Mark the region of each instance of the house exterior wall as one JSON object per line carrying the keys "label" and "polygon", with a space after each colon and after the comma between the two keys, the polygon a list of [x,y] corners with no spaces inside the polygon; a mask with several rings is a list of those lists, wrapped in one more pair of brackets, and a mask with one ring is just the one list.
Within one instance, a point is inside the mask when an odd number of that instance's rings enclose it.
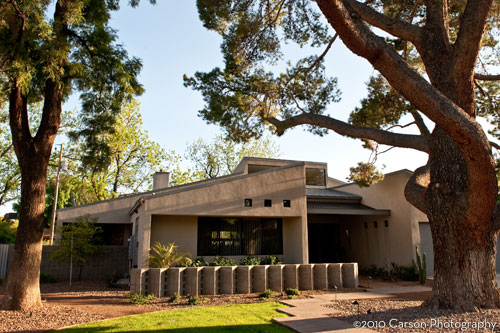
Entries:
{"label": "house exterior wall", "polygon": [[138,194],[125,197],[103,201],[92,204],[57,210],[57,224],[60,228],[64,222],[74,222],[77,217],[89,214],[94,218],[98,218],[97,223],[129,223],[130,219],[129,213],[130,209],[140,197],[145,194]]}
{"label": "house exterior wall", "polygon": [[[372,265],[379,267],[385,267],[393,262],[406,265],[406,259],[403,263],[394,261],[394,253],[392,253],[390,229],[385,226],[384,220],[388,220],[387,217],[375,216],[355,216],[342,219],[341,226],[341,239],[343,248],[345,249],[348,261],[357,261],[360,267],[368,267]],[[374,222],[377,222],[377,228]],[[346,229],[349,235],[347,237]]]}
{"label": "house exterior wall", "polygon": [[[407,202],[404,196],[404,188],[411,174],[410,172],[404,170],[385,175],[384,180],[367,188],[361,188],[353,183],[335,188],[339,190],[363,196],[362,204],[379,209],[391,209],[391,216],[382,218],[356,217],[349,224],[353,231],[351,234],[354,238],[350,240],[356,245],[352,250],[352,254],[360,263],[360,268],[369,264],[375,264],[382,267],[393,262],[399,265],[411,265],[411,259],[415,257],[415,247],[420,244],[419,222],[427,221],[426,215]],[[373,221],[378,221],[378,228],[374,228]],[[387,229],[384,224],[385,219],[390,223]],[[368,223],[368,228],[364,229],[364,222]]]}
{"label": "house exterior wall", "polygon": [[150,246],[153,246],[157,242],[164,244],[173,243],[177,246],[179,246],[179,250],[186,252],[187,251],[195,257],[197,256],[197,228],[198,224],[196,216],[172,215],[153,215],[151,223],[151,233]]}
{"label": "house exterior wall", "polygon": [[[140,224],[138,237],[139,241],[139,268],[146,267],[145,259],[151,246],[156,240],[166,243],[172,240],[183,250],[196,255],[197,237],[197,217],[202,216],[227,217],[274,217],[283,219],[284,252],[283,257],[286,262],[307,263],[307,210],[305,188],[305,163],[297,163],[292,166],[278,168],[224,180],[220,182],[211,182],[209,186],[192,187],[169,192],[169,195],[161,195],[148,198],[138,209]],[[244,199],[252,199],[252,207],[244,207]],[[264,207],[264,199],[272,199],[272,207]],[[283,200],[291,200],[291,208],[283,207]]]}

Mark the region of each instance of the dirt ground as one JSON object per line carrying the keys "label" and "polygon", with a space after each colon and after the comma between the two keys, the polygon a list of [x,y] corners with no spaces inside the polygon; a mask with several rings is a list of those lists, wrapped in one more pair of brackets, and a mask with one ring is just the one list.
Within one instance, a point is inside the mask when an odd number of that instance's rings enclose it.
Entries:
{"label": "dirt ground", "polygon": [[[161,298],[153,299],[149,304],[137,305],[130,303],[128,297],[130,293],[128,289],[122,289],[110,288],[105,281],[83,281],[74,283],[71,287],[67,283],[41,284],[42,299],[44,305],[43,309],[23,313],[16,311],[0,311],[0,332],[42,332],[71,325],[93,321],[156,311],[168,311],[183,308],[190,307],[187,297],[183,297],[179,303],[170,303],[168,298]],[[202,302],[200,306],[261,302],[257,293],[247,295],[234,295],[200,296]],[[394,285],[381,281],[374,281],[360,278],[360,290],[366,289],[369,283],[370,288]],[[399,297],[411,300],[423,300],[429,297],[429,293],[409,293]],[[329,293],[333,291],[305,291],[297,298],[304,298],[312,294]],[[283,294],[275,293],[271,299],[277,301],[288,298]],[[5,294],[4,287],[0,285],[0,304]],[[416,285],[412,282],[398,282],[399,285]],[[346,292],[354,290],[343,289],[338,292]]]}

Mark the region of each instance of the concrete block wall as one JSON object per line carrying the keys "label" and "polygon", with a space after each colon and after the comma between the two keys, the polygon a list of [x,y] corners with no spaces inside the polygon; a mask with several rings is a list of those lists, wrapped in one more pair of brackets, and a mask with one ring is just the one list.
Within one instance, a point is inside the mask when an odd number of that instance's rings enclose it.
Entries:
{"label": "concrete block wall", "polygon": [[203,267],[202,271],[201,272],[202,279],[201,288],[201,293],[204,295],[216,295],[218,292],[217,285],[218,287],[218,271],[219,267]]}
{"label": "concrete block wall", "polygon": [[299,289],[299,276],[298,274],[300,265],[296,264],[288,264],[284,265],[284,273],[283,277],[284,281],[284,288],[286,289],[290,288],[295,289]]}
{"label": "concrete block wall", "polygon": [[152,294],[158,297],[168,297],[176,294],[183,295],[245,294],[254,293],[260,293],[267,289],[278,292],[282,292],[288,288],[304,290],[316,290],[340,288],[358,288],[358,268],[357,263],[345,263],[341,264],[313,264],[303,265],[299,264],[273,265],[207,267],[174,267],[167,269],[131,269],[131,293]]}

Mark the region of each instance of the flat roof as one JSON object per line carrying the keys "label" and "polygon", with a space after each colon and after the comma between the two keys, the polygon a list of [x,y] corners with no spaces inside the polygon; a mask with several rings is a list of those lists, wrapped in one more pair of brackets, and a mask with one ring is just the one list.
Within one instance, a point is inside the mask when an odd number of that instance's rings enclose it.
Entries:
{"label": "flat roof", "polygon": [[309,198],[314,198],[337,199],[348,199],[361,200],[362,198],[361,196],[329,188],[306,188],[306,196]]}
{"label": "flat roof", "polygon": [[391,216],[391,210],[381,210],[372,208],[364,205],[360,203],[349,203],[329,202],[325,202],[307,201],[307,213],[310,214],[340,215],[352,215],[375,216]]}

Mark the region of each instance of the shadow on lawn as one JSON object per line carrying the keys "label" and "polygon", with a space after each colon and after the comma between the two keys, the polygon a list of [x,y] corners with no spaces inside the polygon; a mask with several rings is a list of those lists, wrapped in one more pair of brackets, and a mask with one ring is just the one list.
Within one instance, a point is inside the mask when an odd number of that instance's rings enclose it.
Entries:
{"label": "shadow on lawn", "polygon": [[[205,327],[179,328],[165,329],[148,329],[120,331],[123,332],[137,333],[144,332],[208,332],[208,333],[225,332],[291,332],[290,330],[280,325],[269,323],[270,324],[246,325],[225,326]],[[102,332],[108,332],[119,329],[124,329],[120,327],[112,325],[107,325],[94,328],[86,327],[78,328],[80,327],[69,328],[59,331],[50,331],[53,332],[69,332],[73,333]]]}

